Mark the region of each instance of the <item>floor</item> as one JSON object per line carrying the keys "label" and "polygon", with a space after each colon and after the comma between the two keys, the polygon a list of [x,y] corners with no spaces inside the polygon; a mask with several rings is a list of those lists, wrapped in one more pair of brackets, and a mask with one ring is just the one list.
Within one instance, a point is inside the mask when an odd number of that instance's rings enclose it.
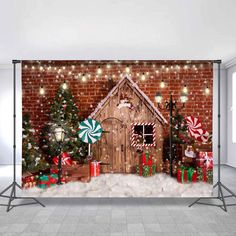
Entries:
{"label": "floor", "polygon": [[[190,208],[187,206],[195,199],[183,198],[185,199],[171,198],[160,199],[156,198],[127,198],[129,199],[105,198],[74,198],[70,199],[54,198],[49,199],[45,198],[39,199],[47,206],[44,208],[38,205],[34,205],[21,207],[16,207],[7,214],[4,207],[0,207],[0,236],[10,236],[14,235],[27,236],[46,236],[75,235],[88,236],[92,235],[111,236],[127,235],[133,236],[170,235],[177,236],[181,235],[190,236],[214,236],[218,235],[223,236],[236,236],[236,206],[229,207],[227,213],[216,207],[197,205]],[[222,182],[236,193],[236,169],[222,165]],[[9,167],[0,166],[0,189],[2,190],[10,182],[11,170],[9,173]],[[6,203],[6,199],[0,199],[0,203]],[[17,176],[21,170],[17,167]]]}

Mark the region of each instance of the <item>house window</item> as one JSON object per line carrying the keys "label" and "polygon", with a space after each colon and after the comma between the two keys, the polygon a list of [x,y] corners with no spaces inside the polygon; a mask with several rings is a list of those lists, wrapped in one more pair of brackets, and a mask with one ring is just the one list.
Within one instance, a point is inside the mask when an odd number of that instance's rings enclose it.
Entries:
{"label": "house window", "polygon": [[155,124],[153,123],[135,123],[133,124],[132,125],[132,135],[131,146],[135,147],[136,146],[155,146]]}
{"label": "house window", "polygon": [[232,83],[232,142],[235,143],[236,143],[236,71],[234,74],[233,72]]}

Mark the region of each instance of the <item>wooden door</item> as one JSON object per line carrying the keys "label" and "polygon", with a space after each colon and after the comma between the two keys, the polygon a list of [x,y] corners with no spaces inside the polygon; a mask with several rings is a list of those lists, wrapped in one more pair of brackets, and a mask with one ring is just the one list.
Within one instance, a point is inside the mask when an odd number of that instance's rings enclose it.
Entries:
{"label": "wooden door", "polygon": [[126,146],[126,128],[121,121],[115,118],[109,118],[101,122],[102,127],[104,131],[100,140],[98,143],[99,154],[99,158],[102,162],[101,168],[101,172],[106,173],[125,173],[126,151],[125,144]]}

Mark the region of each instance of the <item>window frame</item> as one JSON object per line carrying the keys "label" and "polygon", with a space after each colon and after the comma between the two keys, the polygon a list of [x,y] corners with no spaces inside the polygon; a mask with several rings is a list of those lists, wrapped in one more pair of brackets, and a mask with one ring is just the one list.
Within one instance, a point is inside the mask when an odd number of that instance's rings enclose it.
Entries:
{"label": "window frame", "polygon": [[[134,147],[155,147],[156,145],[156,125],[155,123],[141,122],[139,123],[132,123],[131,128],[132,132],[131,139],[131,146]],[[139,144],[136,142],[137,138],[137,134],[135,134],[135,126],[142,126],[143,128],[142,134],[143,138],[143,143],[141,144]],[[145,136],[151,136],[152,134],[153,139],[153,142],[149,144],[145,144],[144,141]],[[145,132],[145,126],[151,126],[149,125],[153,126],[153,133],[151,134],[146,133]]]}

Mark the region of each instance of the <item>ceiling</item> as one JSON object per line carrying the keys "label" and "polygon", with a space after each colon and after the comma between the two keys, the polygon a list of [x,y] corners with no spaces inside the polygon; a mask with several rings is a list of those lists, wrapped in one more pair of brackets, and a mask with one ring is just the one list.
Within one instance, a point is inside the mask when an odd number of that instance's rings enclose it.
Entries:
{"label": "ceiling", "polygon": [[97,1],[87,0],[13,0],[0,0],[0,64],[10,63],[12,59],[185,59],[222,59],[225,63],[236,56],[236,0],[230,0],[123,0],[101,0]]}

